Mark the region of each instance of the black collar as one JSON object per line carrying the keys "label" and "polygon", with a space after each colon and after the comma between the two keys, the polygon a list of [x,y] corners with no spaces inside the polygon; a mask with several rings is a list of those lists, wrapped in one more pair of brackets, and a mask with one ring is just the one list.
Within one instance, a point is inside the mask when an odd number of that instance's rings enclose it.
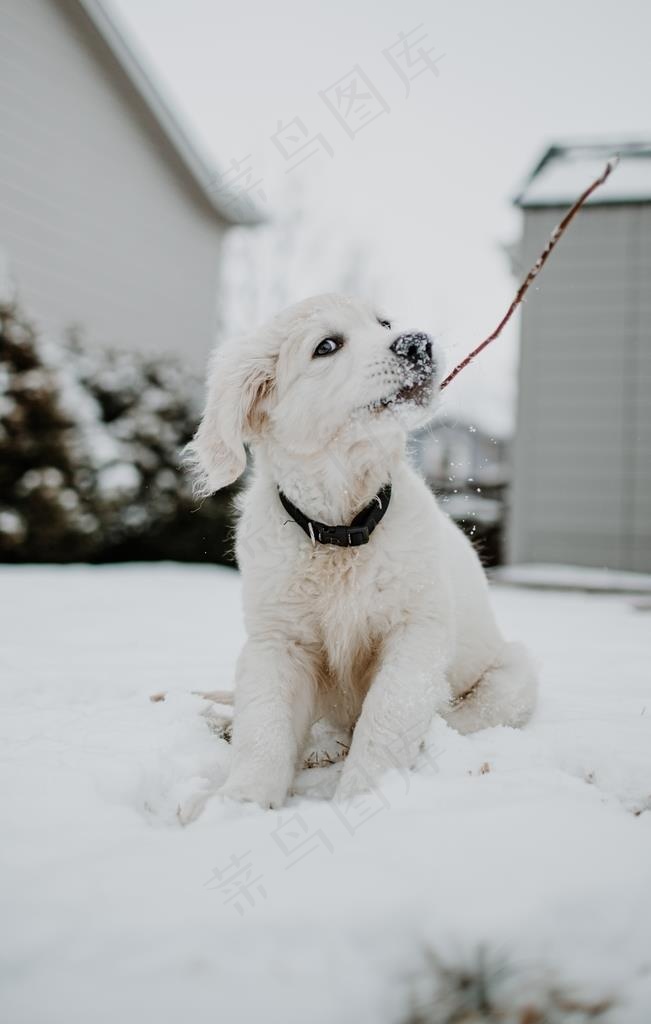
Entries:
{"label": "black collar", "polygon": [[317,521],[308,519],[284,494],[279,488],[278,492],[280,500],[286,511],[311,539],[313,544],[319,543],[341,546],[358,546],[368,543],[370,536],[385,514],[391,497],[391,484],[387,483],[366,507],[357,514],[349,525],[330,526]]}

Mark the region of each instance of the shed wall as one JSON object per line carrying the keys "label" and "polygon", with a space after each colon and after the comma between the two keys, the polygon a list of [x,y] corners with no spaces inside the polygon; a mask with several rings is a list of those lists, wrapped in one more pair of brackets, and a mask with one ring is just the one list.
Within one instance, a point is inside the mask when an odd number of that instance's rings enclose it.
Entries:
{"label": "shed wall", "polygon": [[[651,572],[651,204],[586,208],[578,217],[538,279],[538,289],[530,294],[522,312],[520,374],[509,547],[512,561],[565,563]],[[531,209],[524,212],[522,267],[531,265],[563,211],[559,209]]]}

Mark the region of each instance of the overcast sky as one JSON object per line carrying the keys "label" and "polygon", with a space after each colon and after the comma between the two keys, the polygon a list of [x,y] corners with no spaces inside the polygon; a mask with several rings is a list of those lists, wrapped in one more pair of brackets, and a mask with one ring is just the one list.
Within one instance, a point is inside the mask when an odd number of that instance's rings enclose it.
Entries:
{"label": "overcast sky", "polygon": [[[439,335],[451,365],[495,326],[516,288],[500,244],[517,238],[520,218],[509,201],[545,145],[552,140],[577,137],[649,138],[651,102],[651,6],[643,0],[576,0],[437,2],[422,0],[331,0],[314,4],[303,0],[250,0],[232,4],[207,0],[112,0],[134,41],[204,150],[221,168],[246,156],[266,198],[257,200],[266,211],[284,210],[299,192],[309,213],[296,268],[287,270],[288,298],[329,289],[356,259],[363,263],[359,284],[381,296],[388,313],[395,305],[410,321]],[[452,411],[502,432],[511,420],[517,325],[450,386],[445,397]],[[279,145],[290,151],[317,136],[322,137],[293,158],[280,154]],[[408,39],[411,68],[398,44],[400,32]],[[418,49],[430,51],[431,67],[418,59]]]}

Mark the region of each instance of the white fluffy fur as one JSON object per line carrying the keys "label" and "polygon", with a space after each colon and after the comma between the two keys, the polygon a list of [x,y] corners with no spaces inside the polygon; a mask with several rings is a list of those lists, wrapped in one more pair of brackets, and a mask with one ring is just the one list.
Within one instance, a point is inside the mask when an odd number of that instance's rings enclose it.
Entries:
{"label": "white fluffy fur", "polygon": [[[406,401],[379,408],[372,403],[395,394],[405,382],[408,367],[389,347],[401,330],[380,325],[379,311],[350,299],[328,294],[307,300],[280,314],[267,326],[221,347],[213,360],[205,415],[188,453],[198,471],[200,491],[207,494],[235,480],[245,468],[245,442],[253,449],[254,464],[241,504],[236,551],[243,578],[244,617],[248,637],[237,666],[232,764],[222,795],[278,808],[286,799],[311,726],[322,717],[352,734],[351,747],[340,777],[336,796],[344,799],[371,787],[385,770],[411,766],[435,713],[464,733],[495,725],[520,726],[528,720],[535,702],[535,675],[524,648],[504,641],[492,613],[484,572],[469,542],[437,505],[433,495],[405,458],[406,432],[430,420],[436,400],[436,378],[424,404]],[[393,490],[389,509],[367,545],[355,548],[314,545],[284,511],[277,494],[278,486],[309,517],[331,524],[348,523],[390,478]],[[333,333],[345,337],[344,347],[332,356],[312,358],[316,344]]]}

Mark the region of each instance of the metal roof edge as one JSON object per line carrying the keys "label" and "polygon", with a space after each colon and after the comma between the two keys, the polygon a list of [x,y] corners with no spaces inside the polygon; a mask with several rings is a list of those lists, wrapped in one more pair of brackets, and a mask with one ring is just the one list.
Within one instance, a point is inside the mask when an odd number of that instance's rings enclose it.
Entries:
{"label": "metal roof edge", "polygon": [[180,118],[154,82],[150,71],[145,69],[142,59],[135,51],[125,32],[103,0],[74,0],[78,7],[82,9],[117,61],[125,75],[138,94],[188,172],[218,217],[230,225],[255,225],[264,221],[265,217],[252,201],[247,211],[217,194],[216,183],[220,177],[218,171],[205,160],[185,129]]}

